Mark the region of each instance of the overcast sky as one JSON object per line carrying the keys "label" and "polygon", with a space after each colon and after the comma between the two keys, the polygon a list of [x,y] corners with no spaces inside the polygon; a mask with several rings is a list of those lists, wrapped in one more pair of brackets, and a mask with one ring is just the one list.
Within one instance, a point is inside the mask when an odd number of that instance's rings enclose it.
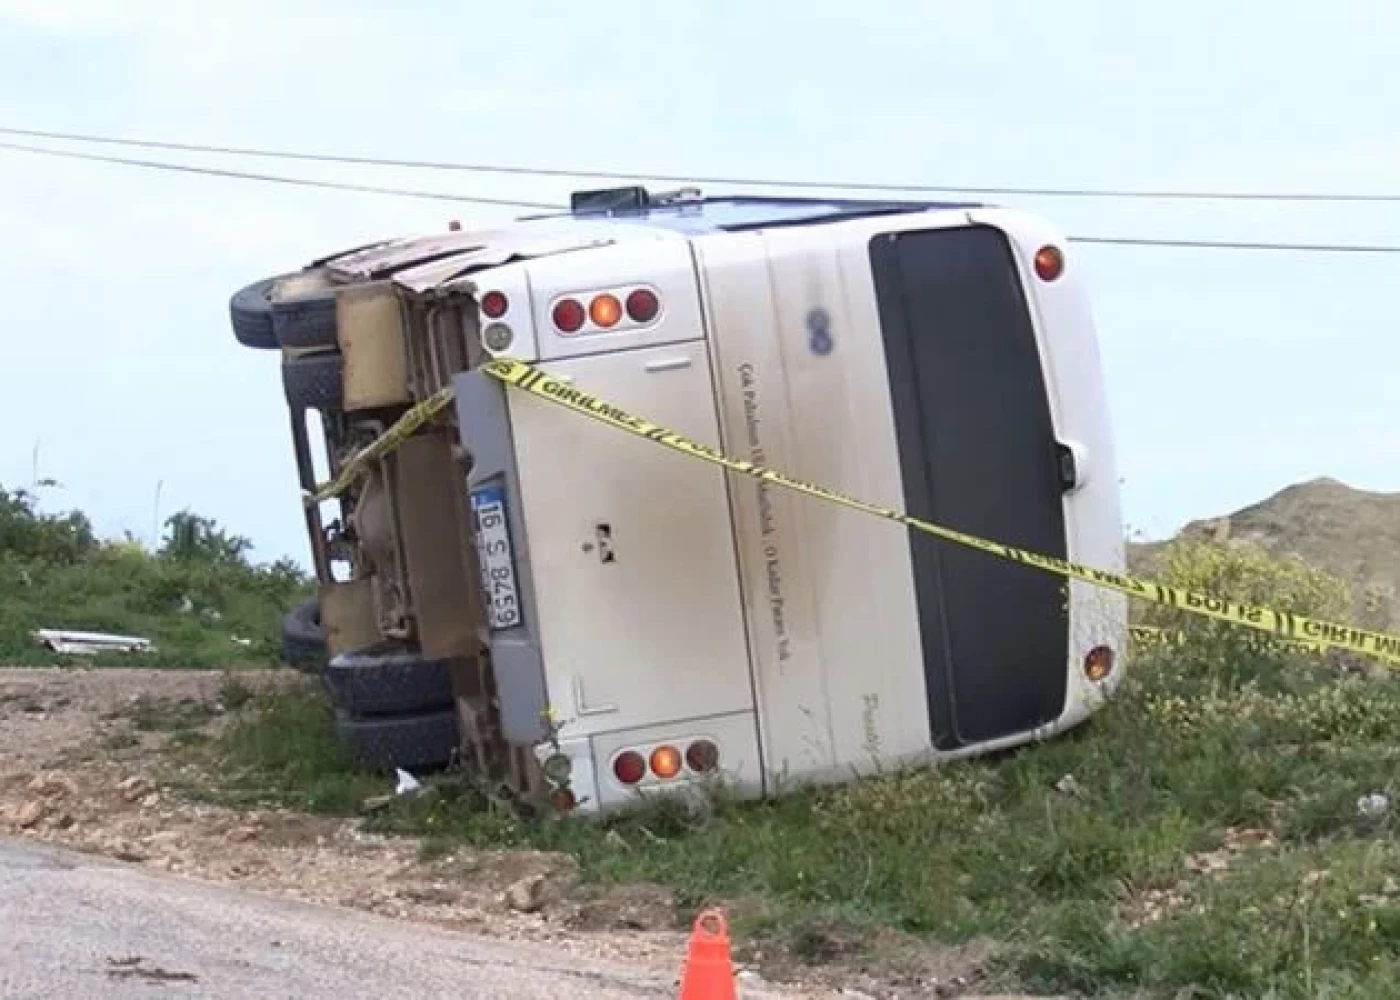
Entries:
{"label": "overcast sky", "polygon": [[[1389,192],[1400,190],[1400,4],[1348,0],[1315,5],[1189,0],[1150,6],[1101,2],[726,2],[678,5],[602,0],[582,5],[248,1],[218,6],[169,0],[0,0],[0,126],[405,157],[619,170],[933,184]],[[47,506],[85,508],[104,533],[150,535],[155,518],[188,506],[255,540],[258,556],[307,558],[275,354],[239,348],[228,329],[227,298],[238,286],[337,249],[381,237],[510,218],[512,211],[320,191],[59,160],[0,150],[0,345],[0,485],[26,486],[37,472],[64,485],[45,494]],[[1400,490],[1400,437],[1390,382],[1400,365],[1393,297],[1400,257],[1080,246],[1102,338],[1130,527],[1160,537],[1192,518],[1226,512],[1301,479],[1327,474],[1364,489]],[[1400,205],[1174,203],[1040,197],[1001,200],[1043,213],[1075,235],[1400,244]],[[534,200],[567,200],[570,181],[135,153],[258,171]]]}

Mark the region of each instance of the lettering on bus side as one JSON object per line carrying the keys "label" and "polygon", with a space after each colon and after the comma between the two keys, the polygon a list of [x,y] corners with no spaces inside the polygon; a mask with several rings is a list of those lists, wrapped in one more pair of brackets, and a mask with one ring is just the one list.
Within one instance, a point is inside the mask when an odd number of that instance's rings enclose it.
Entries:
{"label": "lettering on bus side", "polygon": [[[792,654],[788,625],[781,554],[778,546],[777,529],[769,483],[757,477],[754,482],[769,613],[774,635],[776,656],[780,663],[789,660]],[[743,405],[751,467],[763,465],[766,459],[760,427],[760,409],[755,366],[750,362],[742,362],[737,369],[743,394]]]}

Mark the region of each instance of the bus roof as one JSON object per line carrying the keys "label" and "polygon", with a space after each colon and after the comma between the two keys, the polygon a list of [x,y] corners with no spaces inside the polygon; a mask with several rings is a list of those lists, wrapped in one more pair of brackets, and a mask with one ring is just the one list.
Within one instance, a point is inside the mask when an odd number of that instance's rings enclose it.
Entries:
{"label": "bus roof", "polygon": [[610,209],[575,207],[572,211],[526,216],[522,220],[563,220],[571,218],[583,221],[615,221],[644,224],[692,235],[716,232],[732,232],[795,225],[829,222],[879,215],[946,209],[953,210],[983,207],[979,202],[946,202],[733,195],[686,199],[643,199],[643,203]]}
{"label": "bus roof", "polygon": [[524,216],[501,228],[441,233],[382,241],[325,257],[308,266],[325,266],[342,281],[372,280],[392,274],[396,284],[416,292],[447,285],[458,278],[505,263],[604,245],[648,234],[650,238],[689,238],[708,234],[836,222],[873,216],[982,207],[980,203],[735,195],[703,198],[694,190],[654,195],[642,188],[623,188],[574,194],[570,210]]}

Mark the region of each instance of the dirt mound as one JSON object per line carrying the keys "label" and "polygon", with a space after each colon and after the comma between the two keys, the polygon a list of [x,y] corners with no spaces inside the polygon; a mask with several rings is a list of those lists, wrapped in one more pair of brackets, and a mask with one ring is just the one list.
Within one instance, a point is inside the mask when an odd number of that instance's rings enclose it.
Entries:
{"label": "dirt mound", "polygon": [[[1369,588],[1380,598],[1391,628],[1400,626],[1400,493],[1383,493],[1358,490],[1331,478],[1324,477],[1287,487],[1262,501],[1228,515],[1190,522],[1178,537],[1256,544],[1275,555],[1293,555],[1350,583],[1359,595]],[[1150,573],[1154,558],[1165,542],[1129,545],[1129,562],[1136,572]]]}

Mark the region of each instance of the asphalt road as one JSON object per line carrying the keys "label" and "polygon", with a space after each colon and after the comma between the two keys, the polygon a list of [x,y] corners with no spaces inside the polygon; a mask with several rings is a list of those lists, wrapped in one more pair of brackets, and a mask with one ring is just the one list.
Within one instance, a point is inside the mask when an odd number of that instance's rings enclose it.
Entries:
{"label": "asphalt road", "polygon": [[574,1000],[637,1000],[675,997],[674,977],[601,964],[585,966],[545,949],[514,945],[353,911],[308,905],[148,872],[136,867],[0,838],[0,997],[45,1000],[49,998],[285,998],[330,1000],[451,997],[455,1000],[570,998]]}

